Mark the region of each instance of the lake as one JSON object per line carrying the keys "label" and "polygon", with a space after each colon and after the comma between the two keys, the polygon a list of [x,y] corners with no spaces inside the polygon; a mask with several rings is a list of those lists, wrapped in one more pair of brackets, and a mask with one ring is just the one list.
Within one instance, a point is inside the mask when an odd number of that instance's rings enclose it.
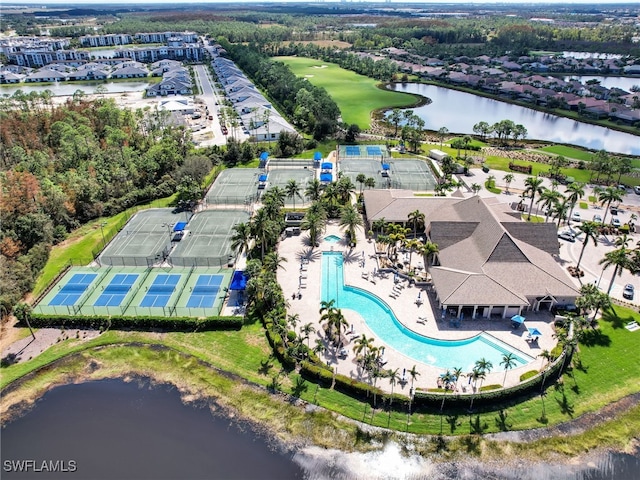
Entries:
{"label": "lake", "polygon": [[392,90],[420,95],[431,99],[432,103],[411,110],[425,121],[425,128],[436,131],[445,126],[451,133],[473,134],[473,126],[482,121],[492,124],[507,119],[524,126],[527,130],[527,139],[531,139],[575,145],[595,150],[603,149],[622,154],[640,155],[640,136],[624,133],[598,126],[588,124],[500,101],[438,86],[412,83],[402,84],[392,84]]}
{"label": "lake", "polygon": [[[394,479],[452,480],[462,478],[500,478],[524,480],[637,480],[640,469],[640,458],[620,453],[589,456],[588,462],[576,460],[569,465],[521,460],[507,464],[483,464],[472,459],[458,463],[435,463],[421,456],[404,454],[402,448],[393,442],[367,453],[339,451],[310,446],[289,453],[246,423],[231,420],[221,415],[213,415],[205,403],[184,405],[177,390],[167,385],[151,386],[148,382],[128,383],[121,380],[102,380],[56,387],[45,394],[31,410],[2,428],[2,479],[56,478],[109,479],[121,478],[150,479],[307,479],[311,480]],[[45,464],[67,472],[22,472],[12,471],[20,460],[32,460],[41,471],[43,459],[54,463]]]}
{"label": "lake", "polygon": [[119,82],[108,81],[104,82],[94,82],[90,83],[82,82],[58,82],[46,85],[32,85],[10,86],[5,85],[0,87],[0,95],[5,95],[10,96],[20,89],[23,93],[28,93],[33,91],[41,93],[47,90],[51,91],[53,96],[72,96],[77,90],[81,90],[86,94],[91,94],[95,93],[97,87],[101,86],[106,89],[103,93],[121,93],[142,91],[149,87],[150,83],[142,81],[127,81]]}

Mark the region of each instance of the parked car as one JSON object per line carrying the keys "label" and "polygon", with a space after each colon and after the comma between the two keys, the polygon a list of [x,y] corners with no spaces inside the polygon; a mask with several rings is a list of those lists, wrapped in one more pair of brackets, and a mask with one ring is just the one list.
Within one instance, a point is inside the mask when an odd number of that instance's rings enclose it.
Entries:
{"label": "parked car", "polygon": [[598,223],[602,223],[602,216],[598,214],[595,214],[593,217],[593,222]]}
{"label": "parked car", "polygon": [[611,225],[617,228],[619,228],[621,226],[621,222],[619,218],[614,217],[611,222]]}
{"label": "parked car", "polygon": [[640,186],[635,186],[634,188],[634,192],[639,195],[640,195]]}
{"label": "parked car", "polygon": [[569,231],[564,231],[559,233],[558,234],[558,238],[571,242],[575,242],[575,234]]}
{"label": "parked car", "polygon": [[627,284],[624,286],[623,293],[623,297],[626,299],[633,299],[634,295],[634,286],[631,284]]}
{"label": "parked car", "polygon": [[573,222],[581,222],[581,216],[580,212],[576,211],[574,211],[571,218]]}

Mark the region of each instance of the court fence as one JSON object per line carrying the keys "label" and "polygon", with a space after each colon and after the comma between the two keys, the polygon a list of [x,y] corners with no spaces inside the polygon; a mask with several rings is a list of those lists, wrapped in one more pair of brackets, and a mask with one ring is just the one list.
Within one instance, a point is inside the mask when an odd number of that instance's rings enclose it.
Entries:
{"label": "court fence", "polygon": [[100,265],[114,267],[118,266],[125,267],[152,267],[162,262],[165,258],[166,252],[163,252],[165,255],[161,254],[152,257],[134,256],[100,256],[96,258],[96,262]]}
{"label": "court fence", "polygon": [[235,258],[234,255],[224,255],[226,256],[210,257],[202,257],[170,256],[167,260],[168,264],[175,267],[233,267]]}
{"label": "court fence", "polygon": [[309,159],[270,159],[267,163],[266,167],[269,169],[280,169],[293,168],[314,169],[314,161]]}

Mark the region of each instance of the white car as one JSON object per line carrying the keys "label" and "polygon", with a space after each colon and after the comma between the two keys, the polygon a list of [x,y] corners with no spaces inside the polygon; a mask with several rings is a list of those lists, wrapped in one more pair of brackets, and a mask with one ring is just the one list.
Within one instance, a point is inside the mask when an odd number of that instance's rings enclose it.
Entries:
{"label": "white car", "polygon": [[575,222],[581,222],[581,217],[580,212],[576,211],[574,211],[572,215],[571,220]]}
{"label": "white car", "polygon": [[615,217],[614,217],[611,222],[611,225],[617,228],[618,228],[621,226],[621,222],[619,218]]}
{"label": "white car", "polygon": [[602,216],[598,214],[595,214],[593,217],[593,222],[596,223],[602,223]]}

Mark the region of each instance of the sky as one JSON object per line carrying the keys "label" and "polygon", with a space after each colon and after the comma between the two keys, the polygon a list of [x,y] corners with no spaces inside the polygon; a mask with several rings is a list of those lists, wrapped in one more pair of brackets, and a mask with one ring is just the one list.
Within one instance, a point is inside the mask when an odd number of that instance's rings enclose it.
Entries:
{"label": "sky", "polygon": [[[418,4],[442,4],[455,5],[457,4],[466,5],[471,3],[476,4],[498,4],[503,3],[512,5],[521,3],[524,4],[619,4],[623,3],[630,4],[636,4],[640,10],[640,5],[637,0],[529,0],[525,1],[485,0],[451,0],[447,1],[439,0],[391,0],[388,3],[394,4],[400,6],[407,3]],[[63,1],[59,0],[41,0],[37,1],[28,2],[31,6],[40,5],[72,5],[81,4],[86,5],[91,4],[97,6],[103,4],[128,4],[132,5],[139,4],[167,4],[176,3],[176,0],[70,0]],[[297,0],[187,0],[181,4],[204,3],[281,3],[287,2],[300,3],[332,3],[337,2],[344,3],[343,0],[323,0],[311,2],[305,2]],[[357,3],[386,3],[385,0],[363,0]],[[10,5],[14,2],[4,0],[5,5]],[[14,4],[24,4],[27,2],[19,1]]]}

